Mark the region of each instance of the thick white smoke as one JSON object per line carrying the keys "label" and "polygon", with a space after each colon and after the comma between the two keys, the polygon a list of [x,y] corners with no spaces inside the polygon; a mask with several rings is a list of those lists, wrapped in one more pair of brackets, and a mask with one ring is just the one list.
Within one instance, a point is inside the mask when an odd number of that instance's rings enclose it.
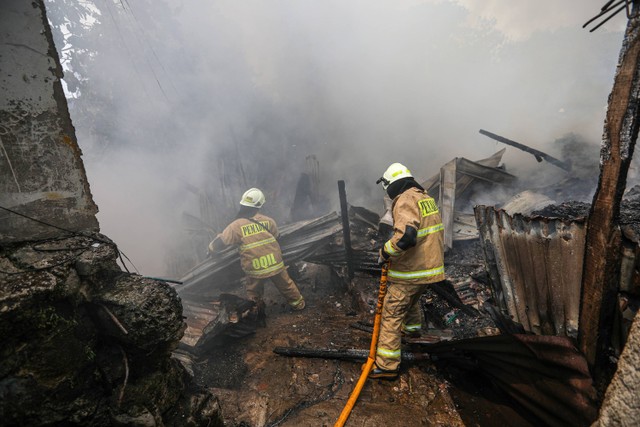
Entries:
{"label": "thick white smoke", "polygon": [[[175,245],[183,233],[182,213],[187,212],[220,226],[234,214],[236,200],[247,186],[259,186],[267,191],[267,209],[284,223],[306,157],[314,153],[319,161],[322,189],[337,208],[337,180],[345,179],[350,203],[380,210],[381,191],[373,184],[390,162],[405,162],[419,178],[426,179],[453,157],[484,158],[504,147],[477,132],[485,129],[561,157],[561,148],[553,142],[571,133],[578,134],[598,152],[608,94],[612,84],[626,18],[621,15],[593,34],[580,26],[599,11],[604,1],[449,1],[285,0],[274,2],[228,0],[204,2],[190,0],[141,3],[104,0],[95,2],[103,34],[82,41],[102,58],[98,66],[86,68],[91,89],[72,101],[71,111],[84,157],[103,232],[116,241],[145,275],[164,275],[167,271],[166,253],[175,254]],[[512,173],[545,177],[548,164],[538,164],[532,156],[509,147],[503,160]],[[91,116],[73,114],[83,108],[96,113]],[[108,109],[96,101],[105,98]]]}

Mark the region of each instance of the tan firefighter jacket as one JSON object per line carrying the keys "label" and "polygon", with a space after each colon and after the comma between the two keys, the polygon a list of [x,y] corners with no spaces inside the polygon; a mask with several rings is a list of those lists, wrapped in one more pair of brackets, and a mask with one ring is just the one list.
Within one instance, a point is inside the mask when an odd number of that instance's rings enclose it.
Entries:
{"label": "tan firefighter jacket", "polygon": [[[390,282],[401,284],[424,284],[433,283],[444,280],[444,230],[438,208],[433,198],[416,188],[410,188],[398,196],[393,200],[392,209],[394,224],[394,233],[390,240],[385,243],[384,250],[390,257],[390,269],[388,275]],[[405,233],[407,224],[417,230],[417,242],[414,246],[404,249],[402,244],[398,245]]]}
{"label": "tan firefighter jacket", "polygon": [[278,235],[277,225],[273,219],[258,213],[251,218],[262,225],[257,224],[249,219],[241,218],[235,220],[224,229],[216,238],[221,240],[225,245],[239,245],[239,251],[242,269],[248,276],[256,278],[265,278],[273,276],[285,270],[280,247],[276,239]]}

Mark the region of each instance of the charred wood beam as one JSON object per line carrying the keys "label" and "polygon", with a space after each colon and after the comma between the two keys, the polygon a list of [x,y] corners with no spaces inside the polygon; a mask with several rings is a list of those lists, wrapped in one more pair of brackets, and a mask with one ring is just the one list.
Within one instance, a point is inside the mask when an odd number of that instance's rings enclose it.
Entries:
{"label": "charred wood beam", "polygon": [[[432,344],[451,339],[451,336],[444,330],[439,330],[438,333],[431,333],[419,336],[420,337],[408,337],[402,336],[401,342],[407,344]],[[349,326],[353,328],[370,333],[374,332],[373,331],[373,326],[360,323],[354,323]]]}
{"label": "charred wood beam", "polygon": [[346,196],[345,181],[341,180],[338,181],[339,197],[340,201],[343,232],[343,238],[347,264],[347,272],[349,280],[353,280],[352,246],[351,248],[350,229],[347,201]]}
{"label": "charred wood beam", "polygon": [[430,286],[430,289],[446,300],[446,301],[454,307],[459,309],[469,316],[474,317],[478,317],[482,315],[475,309],[471,307],[464,304],[460,299],[452,285],[448,282],[443,282],[443,283]]}
{"label": "charred wood beam", "polygon": [[349,327],[356,329],[366,332],[371,333],[373,332],[373,326],[371,325],[367,325],[360,323],[354,323],[349,325],[351,326]]}
{"label": "charred wood beam", "polygon": [[478,132],[495,140],[514,147],[531,154],[535,157],[538,162],[542,162],[543,159],[554,165],[568,172],[572,171],[570,165],[543,152],[529,147],[523,144],[508,139],[498,135],[492,133],[485,130],[480,129]]}
{"label": "charred wood beam", "polygon": [[[286,347],[275,347],[273,351],[277,354],[290,357],[322,358],[325,359],[351,360],[355,361],[366,360],[369,354],[369,349],[318,349],[308,348]],[[429,353],[423,353],[407,351],[401,351],[401,361],[415,361],[430,360]]]}
{"label": "charred wood beam", "polygon": [[[615,296],[620,278],[621,238],[619,226],[620,205],[639,130],[640,96],[640,18],[634,13],[627,25],[605,119],[600,160],[600,177],[589,215],[583,271],[583,277],[578,339],[579,348],[584,353],[597,382],[601,385],[608,382],[608,374],[603,370],[607,363],[606,350],[611,334],[612,320],[615,308]],[[634,12],[639,8],[634,3]]]}
{"label": "charred wood beam", "polygon": [[[378,253],[374,251],[366,251],[352,250],[351,257],[351,261],[352,271],[373,271],[380,272],[380,267],[377,262]],[[344,251],[334,251],[315,255],[305,258],[305,260],[312,263],[328,265],[335,267],[342,267],[347,265],[347,260]]]}

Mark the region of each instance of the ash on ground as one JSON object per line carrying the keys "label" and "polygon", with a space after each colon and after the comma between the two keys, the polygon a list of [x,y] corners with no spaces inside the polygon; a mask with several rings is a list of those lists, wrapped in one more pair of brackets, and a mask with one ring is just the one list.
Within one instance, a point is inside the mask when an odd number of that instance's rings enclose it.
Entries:
{"label": "ash on ground", "polygon": [[456,242],[453,249],[449,250],[445,255],[445,270],[447,278],[444,283],[429,287],[421,299],[427,329],[426,333],[431,334],[435,333],[447,338],[457,339],[470,338],[478,336],[499,334],[499,330],[490,315],[483,310],[484,304],[492,304],[492,297],[490,283],[484,267],[482,248],[478,240],[473,240]]}

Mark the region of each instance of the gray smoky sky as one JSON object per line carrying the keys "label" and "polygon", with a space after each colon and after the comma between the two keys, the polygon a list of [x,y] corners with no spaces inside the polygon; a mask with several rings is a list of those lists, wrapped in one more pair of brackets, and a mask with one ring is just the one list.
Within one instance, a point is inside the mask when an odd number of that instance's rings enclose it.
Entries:
{"label": "gray smoky sky", "polygon": [[[101,55],[100,66],[88,67],[84,74],[92,89],[69,101],[103,233],[113,239],[145,275],[167,275],[167,259],[175,256],[184,233],[183,212],[203,219],[202,198],[209,198],[217,231],[233,214],[243,189],[257,185],[268,195],[265,210],[284,224],[306,156],[315,155],[319,162],[321,186],[333,209],[338,207],[336,180],[345,180],[350,203],[381,211],[382,192],[374,183],[391,162],[404,162],[420,180],[428,178],[452,158],[484,159],[505,146],[477,133],[482,128],[561,157],[562,151],[555,141],[570,133],[581,135],[597,164],[605,114],[626,23],[622,14],[592,34],[581,25],[599,12],[605,0],[438,1],[396,0],[167,1],[150,2],[95,0],[95,15],[108,37],[84,40]],[[558,173],[550,163],[537,163],[531,155],[508,147],[503,160],[509,173],[540,180]],[[97,113],[91,122],[73,112],[81,107]],[[97,98],[108,95],[111,107],[103,112]]]}

